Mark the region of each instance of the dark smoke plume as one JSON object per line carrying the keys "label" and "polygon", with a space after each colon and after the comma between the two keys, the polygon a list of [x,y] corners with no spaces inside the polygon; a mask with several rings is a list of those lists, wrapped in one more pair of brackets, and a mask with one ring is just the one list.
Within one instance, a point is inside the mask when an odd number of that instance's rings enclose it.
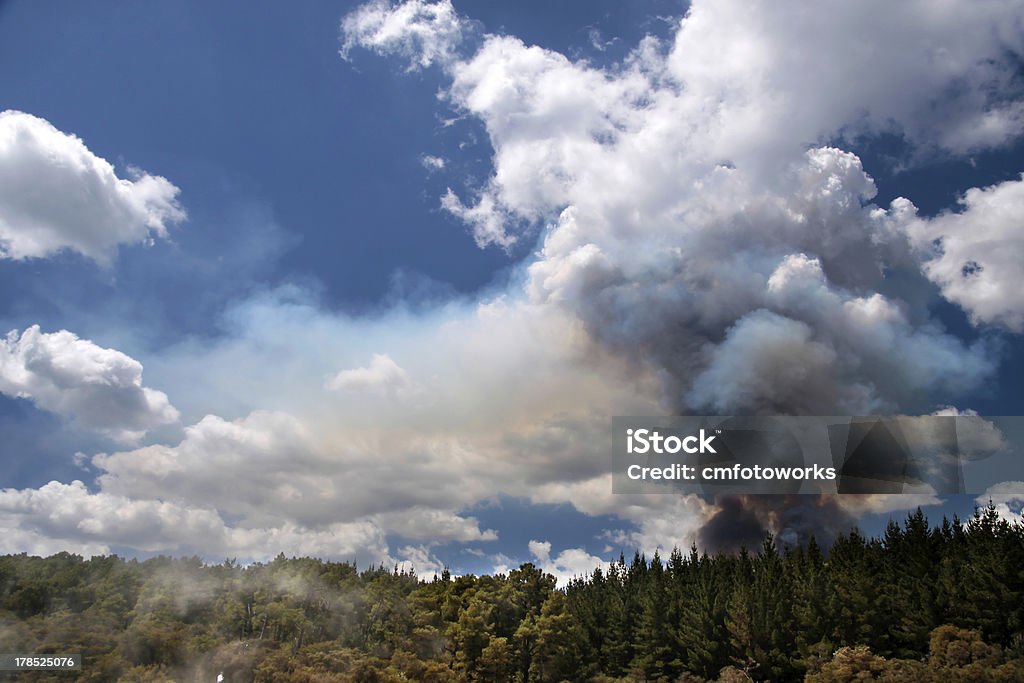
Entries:
{"label": "dark smoke plume", "polygon": [[717,511],[699,531],[698,545],[710,552],[736,552],[742,547],[754,550],[761,544],[767,530],[773,534],[779,546],[804,546],[813,538],[822,547],[830,547],[835,537],[855,525],[854,519],[839,506],[835,495],[784,494],[762,494],[758,495],[720,496],[715,498]]}

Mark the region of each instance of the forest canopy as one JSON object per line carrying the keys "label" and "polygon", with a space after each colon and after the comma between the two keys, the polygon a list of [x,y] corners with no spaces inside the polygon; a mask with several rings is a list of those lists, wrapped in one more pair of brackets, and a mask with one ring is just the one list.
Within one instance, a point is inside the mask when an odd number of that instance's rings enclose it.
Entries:
{"label": "forest canopy", "polygon": [[82,557],[64,552],[47,558],[13,555],[0,557],[0,640],[7,652],[84,654],[82,672],[19,674],[20,680],[143,681],[214,681],[220,673],[226,682],[515,681],[854,681],[1024,681],[1024,524],[1006,522],[990,505],[965,522],[955,518],[933,526],[919,509],[876,539],[854,530],[840,536],[826,552],[813,539],[804,547],[780,547],[770,535],[758,549],[715,555],[675,550],[667,557],[635,555],[558,587],[555,578],[529,563],[497,576],[441,575],[425,580],[398,568],[372,567],[280,555],[271,562],[243,566],[232,560],[211,566],[199,558],[127,560],[114,556]]}

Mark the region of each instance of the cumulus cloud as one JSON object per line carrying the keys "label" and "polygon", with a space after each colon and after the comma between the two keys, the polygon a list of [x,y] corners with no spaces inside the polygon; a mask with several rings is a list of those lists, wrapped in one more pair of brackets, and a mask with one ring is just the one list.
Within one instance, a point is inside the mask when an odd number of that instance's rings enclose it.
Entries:
{"label": "cumulus cloud", "polygon": [[43,333],[37,324],[20,333],[13,329],[0,343],[0,392],[15,397],[28,399],[40,408],[74,420],[84,426],[104,432],[115,438],[129,441],[138,438],[148,430],[178,420],[179,413],[170,403],[166,393],[142,385],[142,363],[116,350],[100,347],[65,330],[52,333]]}
{"label": "cumulus cloud", "polygon": [[[909,447],[927,452],[956,452],[957,456],[965,460],[976,460],[991,456],[1007,448],[1010,444],[1002,430],[994,422],[979,416],[974,410],[961,410],[952,406],[946,406],[935,411],[929,416],[920,417],[912,416],[900,416],[898,424]],[[936,417],[957,418],[946,421],[932,419]]]}
{"label": "cumulus cloud", "polygon": [[[257,559],[278,549],[347,558],[362,542],[375,561],[408,562],[420,573],[437,570],[429,544],[495,541],[499,535],[462,511],[496,495],[526,496],[541,483],[570,482],[605,471],[605,418],[617,406],[635,406],[638,413],[653,410],[644,380],[609,372],[615,363],[597,365],[577,327],[562,318],[500,302],[446,310],[425,329],[394,344],[397,357],[409,358],[410,374],[423,378],[424,390],[411,397],[353,391],[321,392],[319,398],[292,388],[314,386],[327,359],[310,357],[310,340],[325,339],[371,344],[378,332],[360,322],[367,337],[343,333],[356,323],[309,309],[284,313],[278,302],[237,314],[247,327],[240,337],[222,340],[218,353],[190,346],[170,362],[184,387],[217,368],[196,391],[220,401],[234,389],[226,379],[246,367],[251,371],[247,392],[269,381],[295,412],[256,410],[234,420],[210,414],[185,429],[181,442],[99,454],[90,461],[99,472],[96,491],[52,485],[45,496],[34,490],[9,491],[7,525],[80,543],[97,543],[166,552],[198,552],[213,558],[228,554]],[[110,520],[108,510],[131,512],[151,528],[144,541]],[[97,520],[89,527],[48,521],[64,499],[77,501],[76,518]],[[326,355],[361,356],[357,349],[317,344]],[[391,313],[378,333],[392,335],[403,314]],[[161,523],[156,514],[173,518],[196,510],[191,528],[180,521]],[[309,366],[290,365],[286,374],[272,358],[303,359]],[[413,542],[392,553],[387,540],[398,537]],[[293,346],[265,343],[276,334]],[[523,367],[543,367],[541,375],[522,373]],[[566,503],[571,491],[549,495]]]}
{"label": "cumulus cloud", "polygon": [[385,54],[399,56],[409,61],[408,70],[427,67],[436,62],[446,62],[453,58],[454,49],[462,42],[467,25],[464,19],[458,16],[449,0],[434,3],[417,0],[395,4],[385,0],[379,0],[363,5],[343,18],[342,23],[343,42],[340,54],[347,59],[351,50],[356,47],[369,48]]}
{"label": "cumulus cloud", "polygon": [[837,497],[836,501],[841,509],[847,513],[852,519],[865,514],[883,514],[902,511],[913,510],[919,507],[924,507],[943,504],[943,500],[931,493],[901,493],[897,494],[847,494]]}
{"label": "cumulus cloud", "polygon": [[1016,481],[1010,481],[997,484],[989,488],[981,495],[977,497],[975,502],[979,506],[986,506],[990,503],[994,505],[999,515],[1008,522],[1024,523],[1024,482]]}
{"label": "cumulus cloud", "polygon": [[[256,410],[231,421],[211,414],[186,429],[184,440],[173,446],[159,444],[94,457],[93,463],[102,473],[98,481],[104,491],[120,495],[169,499],[184,505],[211,505],[246,524],[265,525],[283,517],[312,528],[336,519],[369,519],[393,534],[422,540],[487,541],[497,536],[459,511],[496,495],[526,496],[538,483],[579,480],[605,471],[606,416],[621,406],[643,413],[656,409],[643,376],[628,379],[613,363],[598,365],[575,324],[556,317],[498,303],[447,312],[413,335],[398,334],[400,315],[381,322],[379,331],[363,326],[363,335],[346,334],[353,322],[319,314],[311,309],[283,314],[278,306],[245,313],[247,329],[241,339],[222,340],[223,348],[201,352],[191,345],[168,361],[183,380],[174,392],[202,377],[195,391],[221,404],[234,389],[228,379],[247,367],[249,387],[274,385],[289,412]],[[370,344],[377,334],[392,334],[396,356],[408,359],[409,374],[422,379],[422,390],[403,397],[390,392],[335,391],[311,395],[308,390],[327,361],[310,353],[310,341],[331,339],[334,343],[314,344],[326,354],[362,355],[337,346],[347,339]],[[281,374],[280,357],[303,360]],[[250,343],[275,337],[284,344],[261,344],[256,352]]]}
{"label": "cumulus cloud", "polygon": [[559,586],[564,586],[573,579],[579,577],[588,577],[597,568],[607,569],[610,563],[596,556],[590,554],[581,548],[571,548],[563,549],[556,557],[551,557],[552,544],[547,541],[530,540],[528,544],[528,548],[539,569],[556,577]]}
{"label": "cumulus cloud", "polygon": [[839,132],[890,130],[905,135],[917,144],[960,152],[1006,143],[1024,130],[1019,59],[1024,49],[1020,7],[1010,0],[989,3],[951,2],[938,7],[924,0],[902,3],[897,9],[882,0],[851,4],[836,0],[808,5],[797,0],[775,3],[729,0],[725,2],[694,2],[683,20],[667,60],[667,70],[721,117],[724,125],[717,129],[718,143],[756,148],[762,135],[808,144]]}
{"label": "cumulus cloud", "polygon": [[674,548],[686,548],[700,540],[700,531],[717,512],[715,505],[697,496],[681,496],[666,487],[665,494],[612,494],[611,474],[573,482],[551,482],[539,485],[530,496],[531,502],[548,504],[570,502],[581,512],[591,515],[612,515],[631,524],[631,528],[615,528],[606,530],[607,540],[620,550],[626,552],[637,549],[651,557],[656,552],[666,555]]}
{"label": "cumulus cloud", "polygon": [[407,374],[391,357],[385,354],[374,354],[368,366],[343,370],[328,380],[326,388],[334,390],[382,392],[390,392],[397,393],[406,392],[412,387],[412,383]]}
{"label": "cumulus cloud", "polygon": [[441,199],[441,207],[470,226],[475,240],[479,247],[486,247],[492,245],[508,248],[517,243],[517,238],[508,229],[507,224],[513,220],[507,211],[499,207],[493,196],[486,192],[481,195],[475,205],[466,205],[449,187]]}
{"label": "cumulus cloud", "polygon": [[[760,119],[771,114],[769,94],[785,85],[756,79],[725,85],[716,95],[750,108],[759,119],[760,138],[725,139],[742,128],[726,107],[706,108],[707,74],[726,81],[725,66],[701,76],[679,65],[680,46],[706,21],[713,40],[727,42],[716,11],[698,3],[690,11],[667,54],[643,45],[620,70],[601,70],[507,36],[486,36],[476,54],[449,62],[451,104],[485,123],[494,148],[494,173],[469,206],[449,189],[441,204],[470,225],[479,244],[508,247],[520,237],[515,228],[551,218],[536,259],[528,267],[526,290],[533,302],[557,306],[582,321],[593,338],[662,372],[671,409],[747,410],[857,412],[894,409],[921,389],[969,391],[993,372],[984,348],[969,348],[934,325],[921,324],[877,291],[885,264],[903,259],[897,226],[908,217],[902,203],[887,209],[869,204],[877,190],[855,155],[830,147],[812,147],[791,128]],[[795,280],[774,272],[802,254],[817,267],[811,277],[817,308],[798,301]],[[824,134],[851,124],[850,111],[829,109],[812,128]],[[748,351],[760,345],[762,334],[770,336],[761,352],[776,343],[778,363],[755,363]],[[952,376],[934,371],[955,357],[968,358],[969,370]],[[727,378],[744,387],[739,394],[718,383]],[[799,386],[820,385],[820,395],[808,396]],[[800,344],[807,354],[785,351],[790,342]]]}
{"label": "cumulus cloud", "polygon": [[0,490],[0,517],[5,528],[17,529],[40,547],[49,547],[39,539],[51,539],[65,548],[85,548],[92,554],[109,552],[112,545],[125,546],[147,551],[196,551],[214,557],[221,555],[257,560],[269,559],[278,552],[338,559],[366,558],[376,561],[389,557],[381,530],[368,522],[336,523],[314,531],[288,522],[270,527],[229,526],[213,507],[184,506],[156,499],[143,499],[101,492],[91,493],[80,480],[66,484],[53,481],[38,489]]}
{"label": "cumulus cloud", "polygon": [[[668,42],[646,38],[620,66],[601,69],[508,36],[485,35],[476,50],[442,62],[451,79],[447,100],[459,113],[484,123],[493,148],[493,174],[465,200],[447,190],[441,205],[470,226],[479,245],[509,246],[543,225],[539,250],[526,268],[525,292],[531,304],[557,310],[581,323],[589,338],[618,358],[629,359],[659,378],[663,410],[675,412],[837,413],[928,412],[984,385],[997,371],[992,352],[984,343],[967,344],[883,290],[885,269],[916,267],[903,240],[916,211],[907,199],[877,207],[875,184],[855,155],[822,142],[885,132],[901,135],[918,154],[966,152],[1011,142],[1022,130],[1018,60],[1024,40],[1018,6],[994,2],[979,13],[967,2],[937,8],[911,4],[894,13],[882,5],[695,3]],[[794,530],[808,519],[793,502],[791,519],[769,514],[752,500],[720,505],[722,527],[744,515],[759,527]],[[839,526],[848,519],[832,500],[810,503]]]}
{"label": "cumulus cloud", "polygon": [[112,549],[105,543],[82,541],[81,534],[75,533],[65,537],[56,537],[17,527],[22,521],[12,517],[2,516],[0,522],[5,530],[0,545],[0,553],[7,554],[27,553],[28,555],[45,557],[62,552],[74,553],[87,557],[110,554]]}
{"label": "cumulus cloud", "polygon": [[406,571],[412,571],[422,579],[432,579],[436,577],[440,577],[447,567],[443,562],[433,555],[429,547],[423,546],[404,546],[397,551],[401,561],[396,564]]}
{"label": "cumulus cloud", "polygon": [[[38,489],[0,491],[0,525],[20,532],[9,539],[9,547],[44,552],[53,548],[78,548],[89,554],[108,552],[113,545],[154,552],[198,552],[208,557],[231,556],[260,561],[282,553],[396,564],[428,576],[442,567],[426,546],[408,545],[391,555],[387,539],[388,534],[435,543],[497,540],[496,531],[480,529],[477,520],[447,510],[461,483],[448,472],[430,474],[437,456],[417,473],[412,460],[375,463],[362,453],[343,455],[328,452],[295,417],[278,413],[257,413],[232,422],[211,415],[187,429],[185,437],[177,447],[149,446],[131,451],[94,456],[93,464],[102,471],[98,491],[89,491],[80,480],[67,485],[54,481]],[[391,477],[408,476],[410,485],[402,487]],[[439,489],[423,488],[433,478]],[[421,493],[422,505],[411,499]]]}
{"label": "cumulus cloud", "polygon": [[397,451],[386,457],[379,453],[389,445],[382,435],[348,433],[350,444],[330,448],[294,416],[283,413],[256,412],[232,422],[212,415],[187,428],[184,439],[176,446],[155,445],[124,452],[95,455],[92,463],[103,472],[97,480],[104,492],[132,497],[168,500],[184,506],[210,506],[248,526],[267,526],[284,519],[306,528],[319,528],[338,520],[363,520],[407,537],[465,541],[494,539],[494,531],[480,531],[475,519],[458,517],[448,507],[460,498],[457,493],[460,483],[453,472],[431,471],[439,454],[416,451],[417,442],[405,443],[396,438],[390,445]]}
{"label": "cumulus cloud", "polygon": [[[751,171],[773,172],[778,160],[835,135],[883,131],[901,133],[920,146],[938,146],[954,152],[1001,144],[1018,136],[1022,129],[1021,80],[1015,63],[1024,46],[1017,7],[1011,1],[990,3],[980,12],[969,3],[952,3],[939,10],[925,3],[909,3],[894,13],[886,2],[855,4],[747,3],[735,2],[693,2],[669,45],[647,39],[620,70],[601,70],[507,36],[486,35],[478,52],[466,58],[451,56],[443,62],[453,78],[448,97],[456,108],[485,122],[494,148],[495,173],[476,206],[500,220],[501,210],[533,215],[568,205],[585,192],[601,203],[594,189],[634,195],[638,209],[679,180],[684,185],[723,160]],[[416,2],[391,7],[375,2],[348,16],[342,26],[345,41],[392,55],[399,44],[405,57],[431,62],[440,51],[433,40],[417,47],[425,24],[412,18],[424,14],[450,17],[450,2]],[[385,39],[367,39],[360,20],[366,13],[388,29]],[[447,48],[459,27],[447,20],[434,32]],[[647,169],[661,171],[656,180]]]}
{"label": "cumulus cloud", "polygon": [[74,251],[103,264],[109,263],[119,245],[145,242],[155,237],[165,237],[169,226],[184,220],[186,214],[176,199],[180,190],[164,177],[151,175],[137,169],[129,169],[129,179],[118,177],[110,163],[92,153],[79,138],[59,130],[45,120],[22,112],[9,110],[0,113],[0,258],[19,259],[47,257],[62,250]]}
{"label": "cumulus cloud", "polygon": [[429,171],[436,171],[443,170],[446,166],[446,162],[443,157],[431,155],[424,155],[420,157],[420,161],[423,167]]}
{"label": "cumulus cloud", "polygon": [[464,517],[449,511],[416,507],[395,512],[378,515],[375,518],[381,526],[391,532],[407,538],[431,541],[443,540],[461,542],[484,541],[493,541],[498,539],[498,532],[492,529],[480,530],[478,520],[474,517]]}
{"label": "cumulus cloud", "polygon": [[960,212],[945,212],[933,219],[911,219],[903,226],[913,245],[922,253],[924,274],[940,287],[944,297],[961,306],[976,324],[997,324],[1016,332],[1024,332],[1024,292],[1019,285],[1024,277],[1024,180],[1015,180],[984,188],[971,188],[960,199]]}

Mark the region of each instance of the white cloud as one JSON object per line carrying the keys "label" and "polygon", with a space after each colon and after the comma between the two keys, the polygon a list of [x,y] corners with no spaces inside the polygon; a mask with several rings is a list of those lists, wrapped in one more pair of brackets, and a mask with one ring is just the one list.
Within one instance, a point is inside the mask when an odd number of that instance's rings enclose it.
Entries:
{"label": "white cloud", "polygon": [[444,563],[432,554],[430,548],[425,546],[406,546],[398,549],[398,554],[401,560],[397,565],[406,571],[413,571],[421,579],[429,580],[441,576],[446,567]]}
{"label": "white cloud", "polygon": [[[404,57],[429,63],[441,53],[454,81],[448,95],[455,107],[484,121],[495,149],[493,181],[485,191],[494,207],[524,215],[561,208],[587,193],[598,203],[605,196],[594,189],[614,190],[611,197],[630,193],[642,203],[657,196],[673,180],[689,182],[695,172],[724,161],[758,172],[773,172],[775,161],[842,132],[887,131],[902,133],[921,146],[939,146],[955,152],[1002,144],[1024,131],[1020,81],[1013,58],[1024,46],[1017,5],[1010,0],[988,3],[981,12],[973,3],[949,3],[940,9],[923,2],[906,3],[896,12],[884,0],[856,4],[791,2],[753,5],[736,0],[693,3],[669,46],[645,40],[622,71],[602,71],[508,36],[486,35],[478,52],[462,60],[450,51],[466,24],[450,20],[450,3],[411,2],[393,7],[374,2],[349,16],[342,28],[347,45],[356,44],[392,55],[400,45]],[[435,39],[418,46],[425,24],[417,18],[427,9],[446,18]],[[369,38],[354,17],[373,16],[372,26],[387,26],[386,38]]]}
{"label": "white cloud", "polygon": [[378,515],[374,518],[379,525],[391,532],[407,538],[431,541],[439,540],[461,542],[489,541],[498,540],[498,533],[493,529],[480,530],[478,520],[474,517],[464,517],[450,511],[417,507],[413,507],[394,512]]}
{"label": "white cloud", "polygon": [[402,393],[412,389],[412,383],[406,372],[387,354],[374,354],[368,366],[344,370],[329,379],[326,388],[334,390]]}
{"label": "white cloud", "polygon": [[901,493],[897,494],[844,494],[837,497],[838,504],[846,511],[854,515],[873,514],[882,514],[917,509],[915,508],[942,504],[943,500],[933,494],[925,493]]}
{"label": "white cloud", "polygon": [[529,551],[534,558],[539,569],[556,577],[559,586],[563,587],[574,578],[581,577],[589,577],[596,568],[608,569],[610,563],[599,557],[590,554],[581,548],[570,548],[562,550],[556,557],[552,558],[550,554],[552,546],[550,542],[531,540],[528,544]]}
{"label": "white cloud", "polygon": [[[967,460],[975,460],[988,457],[1005,449],[1009,444],[1004,434],[995,423],[978,415],[974,410],[961,410],[951,406],[947,406],[933,412],[931,416],[918,417],[912,416],[900,416],[898,425],[910,448],[934,453],[955,451],[958,457]],[[930,417],[941,417],[958,418],[950,425]]]}
{"label": "white cloud", "polygon": [[456,13],[450,1],[428,2],[413,0],[395,5],[387,0],[376,0],[360,7],[343,18],[341,26],[344,39],[340,54],[346,59],[353,48],[358,47],[373,49],[384,54],[399,56],[409,60],[409,70],[427,67],[436,62],[446,62],[453,58],[453,52],[463,39],[466,23]]}
{"label": "white cloud", "polygon": [[[286,522],[273,527],[228,526],[217,511],[210,507],[190,507],[160,500],[132,498],[103,492],[90,493],[82,482],[76,480],[67,485],[53,481],[38,489],[0,490],[0,523],[5,528],[18,530],[43,553],[55,548],[84,548],[89,554],[108,552],[109,546],[126,546],[146,551],[181,552],[192,550],[210,557],[231,556],[249,560],[266,560],[281,552],[337,559],[390,560],[381,530],[368,522],[336,523],[315,530]],[[52,539],[49,545],[39,539]]]}
{"label": "white cloud", "polygon": [[997,484],[989,488],[981,495],[976,498],[976,504],[983,507],[991,502],[996,508],[999,515],[1007,521],[1020,523],[1024,522],[1024,482],[1016,481],[1010,481]]}
{"label": "white cloud", "polygon": [[[185,438],[176,447],[156,445],[125,452],[96,455],[92,463],[104,472],[97,480],[105,492],[142,498],[162,498],[193,506],[211,506],[251,526],[269,525],[284,519],[306,527],[319,527],[336,520],[376,519],[393,521],[397,530],[416,538],[423,532],[393,513],[398,510],[445,510],[456,501],[459,482],[452,471],[431,471],[439,454],[416,451],[417,441],[409,442],[370,430],[345,434],[345,442],[330,447],[296,418],[284,413],[256,412],[234,422],[210,415],[186,430]],[[439,513],[437,520],[445,523],[435,528],[437,538],[484,540],[490,536],[480,531],[472,520],[457,520]]]}
{"label": "white cloud", "polygon": [[[102,471],[97,492],[89,492],[82,482],[52,482],[38,489],[0,491],[0,527],[20,530],[9,538],[9,547],[44,552],[65,547],[86,549],[91,553],[109,552],[110,546],[124,546],[151,552],[198,552],[207,557],[235,556],[257,561],[282,553],[401,564],[426,576],[442,567],[425,545],[400,548],[397,559],[389,553],[387,534],[436,542],[492,541],[498,537],[493,530],[481,530],[475,517],[463,517],[448,509],[460,484],[454,472],[429,473],[438,463],[436,454],[419,473],[413,461],[377,463],[361,454],[328,453],[296,418],[281,413],[256,413],[232,423],[211,415],[186,430],[185,439],[176,447],[155,445],[121,453],[96,455],[92,463]],[[399,485],[393,478],[408,477],[407,486]]]}
{"label": "white cloud", "polygon": [[163,392],[142,385],[142,363],[118,351],[100,347],[65,330],[43,334],[37,324],[19,334],[17,330],[11,331],[0,343],[0,392],[12,396],[29,399],[40,408],[75,420],[84,426],[104,432],[116,438],[129,441],[137,438],[151,428],[176,421],[179,414]]}
{"label": "white cloud", "polygon": [[443,170],[446,166],[446,160],[442,157],[431,155],[424,155],[420,157],[421,164],[429,171],[436,171]]}
{"label": "white cloud", "polygon": [[492,245],[508,248],[517,242],[517,238],[507,230],[507,225],[512,219],[507,212],[500,208],[491,194],[484,192],[475,205],[467,206],[449,187],[441,200],[442,208],[471,226],[473,236],[478,246],[482,248]]}
{"label": "white cloud", "polygon": [[80,534],[73,534],[69,537],[56,537],[49,534],[42,534],[22,528],[18,528],[19,520],[5,516],[0,516],[0,525],[4,530],[0,543],[0,553],[7,554],[27,553],[32,556],[46,557],[61,552],[75,553],[87,557],[111,554],[111,547],[105,543],[98,543],[81,540]]}
{"label": "white cloud", "polygon": [[[5,521],[20,528],[35,528],[85,543],[110,535],[110,545],[131,545],[144,542],[103,521],[106,507],[181,514],[193,509],[208,526],[176,535],[170,525],[153,524],[144,549],[189,553],[193,547],[210,556],[257,556],[260,542],[271,555],[280,543],[297,552],[325,551],[340,557],[348,534],[360,531],[379,557],[390,557],[385,539],[389,533],[419,542],[485,542],[497,539],[496,531],[481,528],[477,519],[460,511],[495,495],[525,496],[544,483],[575,481],[605,470],[605,418],[615,406],[635,405],[638,413],[652,410],[643,376],[628,380],[611,363],[597,367],[576,327],[557,317],[497,301],[478,308],[449,310],[415,335],[394,337],[396,353],[409,359],[413,374],[423,378],[424,390],[404,400],[392,395],[342,391],[312,396],[309,391],[326,360],[310,356],[311,347],[349,357],[360,353],[337,343],[346,339],[373,345],[377,332],[364,326],[365,336],[344,333],[354,323],[308,310],[273,308],[245,313],[246,332],[215,353],[191,345],[181,352],[191,360],[164,358],[175,370],[179,387],[201,382],[193,389],[217,402],[240,389],[229,381],[242,368],[249,369],[244,395],[263,402],[269,394],[253,387],[271,386],[298,413],[258,410],[235,420],[209,415],[187,428],[180,443],[96,455],[91,462],[100,472],[97,493],[71,491],[98,519],[92,535],[80,526],[46,526],[60,498],[49,494]],[[386,334],[395,335],[395,318],[379,323]],[[405,553],[421,573],[426,570],[416,553]],[[309,366],[284,364],[278,359],[300,359]],[[336,343],[307,345],[316,339],[332,339]],[[529,367],[544,368],[540,374],[522,372]],[[29,498],[32,489],[10,493]],[[269,342],[289,339],[292,346]]]}
{"label": "white cloud", "polygon": [[884,0],[850,3],[834,0],[810,4],[794,0],[753,4],[739,0],[694,2],[683,20],[667,60],[667,71],[722,121],[713,130],[714,144],[757,149],[765,136],[809,145],[841,131],[892,130],[904,134],[917,144],[961,151],[1001,144],[1022,133],[1021,89],[1014,55],[1020,55],[1024,44],[1020,7],[1012,0],[984,3],[948,2],[938,6],[926,0],[905,2],[896,7]]}
{"label": "white cloud", "polygon": [[283,522],[316,531],[339,521],[357,522],[410,539],[463,542],[496,540],[494,530],[481,530],[476,519],[457,514],[456,510],[474,499],[463,492],[473,474],[469,467],[462,473],[457,466],[445,466],[446,442],[428,444],[425,439],[402,435],[390,436],[375,429],[338,435],[345,441],[332,447],[293,416],[282,413],[256,412],[233,422],[211,415],[185,430],[185,438],[176,446],[153,445],[131,451],[95,456],[92,463],[104,473],[97,479],[103,493],[141,499],[162,499],[184,507],[214,509],[246,527],[270,527]]}
{"label": "white cloud", "polygon": [[492,573],[495,575],[506,574],[518,564],[514,559],[502,553],[497,553],[490,557],[492,564]]}
{"label": "white cloud", "polygon": [[611,529],[607,531],[608,539],[614,543],[614,548],[626,552],[638,549],[649,557],[657,551],[666,556],[674,548],[686,549],[699,540],[699,532],[716,511],[715,505],[696,496],[681,495],[666,488],[665,494],[612,494],[611,473],[588,480],[568,483],[548,483],[537,487],[530,498],[533,503],[555,504],[568,502],[581,512],[591,515],[613,515],[634,525],[631,529]]}
{"label": "white cloud", "polygon": [[109,263],[118,245],[144,242],[154,237],[166,237],[168,226],[184,219],[186,214],[176,200],[179,189],[164,178],[130,168],[130,179],[119,178],[108,162],[92,153],[78,137],[60,131],[43,119],[21,112],[9,110],[0,113],[0,258],[17,259],[46,257],[62,250],[76,251],[102,264]]}
{"label": "white cloud", "polygon": [[983,189],[974,188],[967,191],[960,201],[962,209],[959,213],[946,212],[932,219],[911,219],[903,227],[913,244],[922,252],[924,274],[941,288],[944,297],[962,307],[976,324],[998,324],[1017,332],[1024,332],[1024,290],[1019,286],[1024,279],[1024,180],[1014,180]]}

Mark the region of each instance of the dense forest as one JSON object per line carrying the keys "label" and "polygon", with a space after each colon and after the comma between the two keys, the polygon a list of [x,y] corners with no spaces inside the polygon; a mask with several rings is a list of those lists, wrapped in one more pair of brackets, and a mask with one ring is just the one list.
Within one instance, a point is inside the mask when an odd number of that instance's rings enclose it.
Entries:
{"label": "dense forest", "polygon": [[554,578],[529,564],[498,576],[443,576],[424,581],[407,572],[380,567],[360,571],[351,564],[280,556],[268,563],[206,565],[199,558],[135,561],[112,557],[82,558],[65,552],[45,559],[20,555],[0,557],[0,642],[5,652],[84,653],[82,672],[5,674],[18,680],[145,681],[208,681],[282,683],[426,681],[814,681],[1024,681],[1024,525],[1007,523],[989,506],[964,523],[954,518],[933,527],[919,509],[900,525],[891,522],[882,538],[869,539],[854,530],[836,540],[826,554],[812,541],[807,547],[779,548],[770,536],[753,551],[712,557],[693,550],[648,558],[638,555],[558,588]]}

